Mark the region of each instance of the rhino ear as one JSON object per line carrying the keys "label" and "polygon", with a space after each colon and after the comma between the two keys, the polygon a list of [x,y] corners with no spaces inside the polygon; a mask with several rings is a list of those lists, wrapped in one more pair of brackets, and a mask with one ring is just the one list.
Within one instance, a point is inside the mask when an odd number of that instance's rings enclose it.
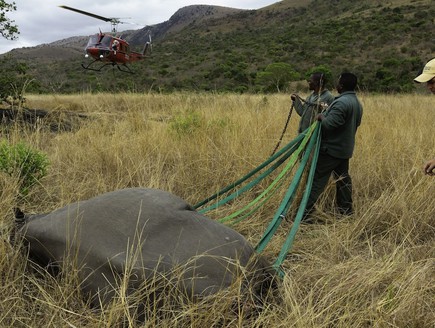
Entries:
{"label": "rhino ear", "polygon": [[13,209],[15,217],[15,220],[16,224],[20,225],[21,224],[25,221],[25,215],[23,211],[20,208],[16,207],[14,208]]}
{"label": "rhino ear", "polygon": [[19,208],[18,207],[14,207],[13,209],[15,217],[15,219],[23,219],[25,216],[24,212]]}
{"label": "rhino ear", "polygon": [[17,238],[16,236],[18,231],[24,226],[26,220],[26,216],[23,211],[19,208],[18,207],[14,207],[13,210],[15,218],[15,226],[10,235],[10,240],[9,240],[11,245],[14,245]]}

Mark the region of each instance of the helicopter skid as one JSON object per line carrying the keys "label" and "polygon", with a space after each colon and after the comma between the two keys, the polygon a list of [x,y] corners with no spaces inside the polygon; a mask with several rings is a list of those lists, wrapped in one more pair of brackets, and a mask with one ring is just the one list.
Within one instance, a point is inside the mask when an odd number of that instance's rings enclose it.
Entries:
{"label": "helicopter skid", "polygon": [[93,67],[91,67],[94,63],[99,61],[100,60],[95,60],[93,61],[87,65],[85,65],[82,63],[81,65],[84,69],[94,71],[100,71],[105,67],[111,65],[112,67],[115,66],[117,67],[119,71],[127,73],[134,74],[134,73],[128,66],[124,64],[120,65],[116,63],[106,63],[97,68]]}

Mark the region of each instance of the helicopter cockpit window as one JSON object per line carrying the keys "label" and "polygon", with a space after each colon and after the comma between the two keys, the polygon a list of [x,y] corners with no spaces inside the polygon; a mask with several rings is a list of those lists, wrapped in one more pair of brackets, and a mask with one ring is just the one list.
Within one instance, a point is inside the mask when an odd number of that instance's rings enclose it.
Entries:
{"label": "helicopter cockpit window", "polygon": [[112,39],[112,37],[107,35],[106,35],[101,39],[100,43],[105,46],[110,47]]}
{"label": "helicopter cockpit window", "polygon": [[99,39],[100,39],[99,35],[92,35],[89,40],[87,46],[93,46],[99,43]]}

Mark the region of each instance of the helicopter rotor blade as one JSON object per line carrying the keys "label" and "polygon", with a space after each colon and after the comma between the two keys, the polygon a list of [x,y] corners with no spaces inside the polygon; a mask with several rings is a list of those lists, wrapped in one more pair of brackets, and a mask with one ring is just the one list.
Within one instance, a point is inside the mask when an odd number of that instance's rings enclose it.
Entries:
{"label": "helicopter rotor blade", "polygon": [[59,7],[79,13],[85,15],[98,19],[108,22],[116,23],[120,23],[118,19],[116,18],[109,18],[98,15],[84,11],[67,6],[63,5],[60,5]]}

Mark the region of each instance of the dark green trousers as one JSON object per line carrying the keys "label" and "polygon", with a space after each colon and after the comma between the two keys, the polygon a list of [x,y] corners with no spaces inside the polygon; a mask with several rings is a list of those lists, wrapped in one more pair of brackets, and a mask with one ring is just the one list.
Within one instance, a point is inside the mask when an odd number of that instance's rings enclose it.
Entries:
{"label": "dark green trousers", "polygon": [[352,196],[352,181],[348,171],[349,171],[349,159],[342,159],[336,158],[320,152],[317,164],[312,187],[305,212],[305,217],[309,216],[313,211],[315,203],[325,188],[331,175],[332,175],[335,180],[336,188],[336,199],[338,210],[342,215],[350,215],[353,213]]}

